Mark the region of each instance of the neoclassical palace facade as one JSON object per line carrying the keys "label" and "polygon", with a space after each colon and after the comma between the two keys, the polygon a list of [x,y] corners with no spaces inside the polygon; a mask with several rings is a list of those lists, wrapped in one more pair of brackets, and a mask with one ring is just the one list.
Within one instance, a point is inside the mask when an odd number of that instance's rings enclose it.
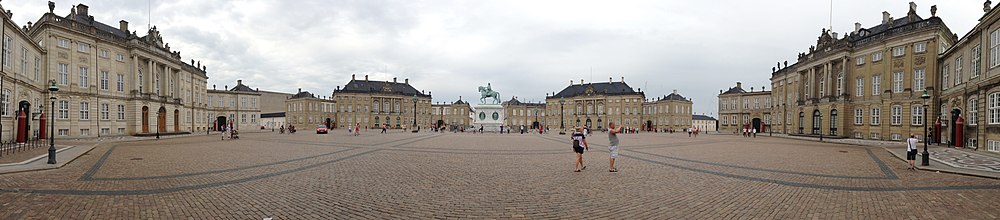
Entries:
{"label": "neoclassical palace facade", "polygon": [[544,124],[553,130],[561,128],[585,127],[599,130],[607,128],[609,122],[615,122],[617,126],[647,130],[673,129],[680,130],[692,127],[692,118],[691,109],[693,102],[689,99],[685,98],[676,92],[658,99],[647,101],[644,94],[641,90],[636,90],[627,84],[623,76],[621,81],[613,81],[610,77],[608,82],[599,82],[585,83],[582,79],[578,85],[571,80],[570,85],[557,93],[547,94],[545,102],[545,113]]}

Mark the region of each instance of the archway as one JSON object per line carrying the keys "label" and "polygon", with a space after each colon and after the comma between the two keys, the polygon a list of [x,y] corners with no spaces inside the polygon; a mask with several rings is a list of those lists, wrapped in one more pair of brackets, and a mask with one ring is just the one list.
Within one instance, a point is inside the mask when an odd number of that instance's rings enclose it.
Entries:
{"label": "archway", "polygon": [[179,110],[175,109],[174,114],[174,119],[173,117],[174,123],[174,132],[178,132],[180,131],[179,120]]}
{"label": "archway", "polygon": [[651,120],[647,120],[646,122],[645,129],[647,131],[651,131],[653,130],[652,126],[652,122]]}
{"label": "archway", "polygon": [[158,111],[157,114],[157,132],[165,132],[166,130],[166,115],[167,113],[165,107],[161,106]]}
{"label": "archway", "polygon": [[29,118],[31,113],[30,108],[31,104],[27,101],[20,101],[18,104],[18,110],[16,114],[17,118],[17,133],[16,131],[17,138],[16,138],[18,142],[24,142],[29,139],[30,123],[29,124],[30,118]]}
{"label": "archway", "polygon": [[958,146],[956,144],[958,140],[956,140],[957,125],[956,123],[961,113],[961,109],[955,108],[951,110],[951,119],[949,122],[949,128],[950,132],[949,141],[949,146]]}
{"label": "archway", "polygon": [[751,122],[751,128],[758,132],[763,132],[763,130],[761,128],[762,120],[759,118],[753,118]]}
{"label": "archway", "polygon": [[332,122],[331,118],[326,118],[325,121],[324,125],[328,128],[332,128],[331,125],[331,120]]}
{"label": "archway", "polygon": [[589,129],[590,128],[592,127],[592,123],[591,119],[587,118],[585,123],[585,127]]}
{"label": "archway", "polygon": [[218,116],[215,125],[215,130],[220,131],[224,131],[227,123],[227,118],[224,116]]}
{"label": "archway", "polygon": [[438,128],[440,128],[444,125],[444,121],[442,120],[438,120],[436,124],[437,129]]}
{"label": "archway", "polygon": [[536,121],[532,123],[532,129],[538,129],[540,125],[539,122]]}
{"label": "archway", "polygon": [[142,133],[149,133],[149,109],[147,106],[143,106],[142,109],[142,124],[141,122],[142,129]]}

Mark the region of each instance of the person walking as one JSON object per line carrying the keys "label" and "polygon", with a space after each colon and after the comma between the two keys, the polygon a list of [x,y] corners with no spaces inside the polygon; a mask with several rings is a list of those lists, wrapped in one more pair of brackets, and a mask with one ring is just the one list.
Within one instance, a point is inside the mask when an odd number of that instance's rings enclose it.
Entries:
{"label": "person walking", "polygon": [[589,146],[586,141],[583,132],[583,127],[576,127],[574,131],[571,136],[573,148],[573,150],[576,154],[576,157],[574,165],[575,171],[573,172],[581,172],[581,170],[585,170],[587,168],[583,164],[583,160],[582,155],[585,150],[589,150]]}
{"label": "person walking", "polygon": [[907,145],[906,158],[909,164],[908,170],[916,170],[915,166],[915,162],[917,151],[917,145],[919,141],[915,136],[915,135],[911,133],[909,138],[906,141]]}
{"label": "person walking", "polygon": [[222,129],[221,128],[222,132],[221,140],[225,140],[225,138],[227,135],[228,129],[228,125],[224,125]]}
{"label": "person walking", "polygon": [[381,133],[383,134],[387,133],[387,125],[383,124],[381,127]]}
{"label": "person walking", "polygon": [[356,123],[356,125],[354,129],[354,136],[359,136],[360,132],[360,123]]}
{"label": "person walking", "polygon": [[609,151],[610,155],[609,160],[610,165],[609,168],[609,172],[618,172],[615,166],[615,161],[618,156],[619,140],[617,134],[621,132],[621,128],[619,127],[616,128],[615,124],[612,121],[609,125],[609,142],[610,142],[609,146]]}
{"label": "person walking", "polygon": [[752,131],[752,137],[755,138],[756,138],[757,129],[755,128],[753,128]]}

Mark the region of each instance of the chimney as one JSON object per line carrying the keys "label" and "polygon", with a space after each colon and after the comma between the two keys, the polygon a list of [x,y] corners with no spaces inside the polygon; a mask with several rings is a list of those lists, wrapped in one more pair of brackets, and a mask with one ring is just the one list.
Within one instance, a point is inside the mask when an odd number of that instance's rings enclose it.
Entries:
{"label": "chimney", "polygon": [[298,93],[301,93],[302,92],[301,88],[298,88]]}
{"label": "chimney", "polygon": [[404,78],[404,83],[407,84],[408,84],[408,78],[406,78],[405,80]]}
{"label": "chimney", "polygon": [[365,75],[365,81],[368,81],[368,75]]}
{"label": "chimney", "polygon": [[988,0],[984,2],[984,9],[983,7],[984,13],[988,13],[991,9],[991,2],[992,1]]}
{"label": "chimney", "polygon": [[607,82],[611,83],[613,79],[610,75],[609,77],[609,81]]}
{"label": "chimney", "polygon": [[125,20],[120,20],[120,30],[127,33],[129,32],[128,27],[128,22]]}
{"label": "chimney", "polygon": [[89,7],[86,5],[82,4],[78,4],[77,9],[77,14],[86,17],[88,16],[88,11]]}
{"label": "chimney", "polygon": [[860,31],[862,24],[858,22],[856,22],[855,25],[855,29],[854,33],[856,33]]}
{"label": "chimney", "polygon": [[916,12],[916,10],[917,6],[916,3],[912,2],[909,2],[909,8],[908,15],[917,13]]}
{"label": "chimney", "polygon": [[573,80],[570,80],[570,84],[572,87],[573,83]]}
{"label": "chimney", "polygon": [[836,32],[831,32],[832,34],[832,38],[834,39],[838,39],[838,33]]}
{"label": "chimney", "polygon": [[393,80],[394,83],[398,82],[397,81],[397,77],[394,77]]}
{"label": "chimney", "polygon": [[352,74],[352,78],[351,79],[352,81],[355,80],[355,74]]}
{"label": "chimney", "polygon": [[673,89],[673,94],[677,94],[677,90],[675,89]]}
{"label": "chimney", "polygon": [[887,24],[891,18],[889,13],[887,11],[883,11],[882,14],[883,16],[882,20],[882,24]]}
{"label": "chimney", "polygon": [[742,86],[741,82],[737,82],[736,84],[736,88],[741,88],[741,84]]}
{"label": "chimney", "polygon": [[242,80],[237,79],[239,80],[237,80],[237,85],[242,85]]}
{"label": "chimney", "polygon": [[624,83],[624,76],[621,77],[621,82]]}

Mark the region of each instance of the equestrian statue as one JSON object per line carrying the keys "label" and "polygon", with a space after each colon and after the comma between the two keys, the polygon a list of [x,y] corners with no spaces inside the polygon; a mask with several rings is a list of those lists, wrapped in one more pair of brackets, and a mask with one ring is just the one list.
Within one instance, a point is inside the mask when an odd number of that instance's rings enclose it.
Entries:
{"label": "equestrian statue", "polygon": [[499,92],[493,90],[491,87],[490,83],[488,83],[487,86],[480,86],[479,85],[478,90],[481,94],[481,103],[486,104],[488,104],[486,101],[487,98],[492,98],[492,102],[490,103],[489,104],[500,104],[500,96]]}

